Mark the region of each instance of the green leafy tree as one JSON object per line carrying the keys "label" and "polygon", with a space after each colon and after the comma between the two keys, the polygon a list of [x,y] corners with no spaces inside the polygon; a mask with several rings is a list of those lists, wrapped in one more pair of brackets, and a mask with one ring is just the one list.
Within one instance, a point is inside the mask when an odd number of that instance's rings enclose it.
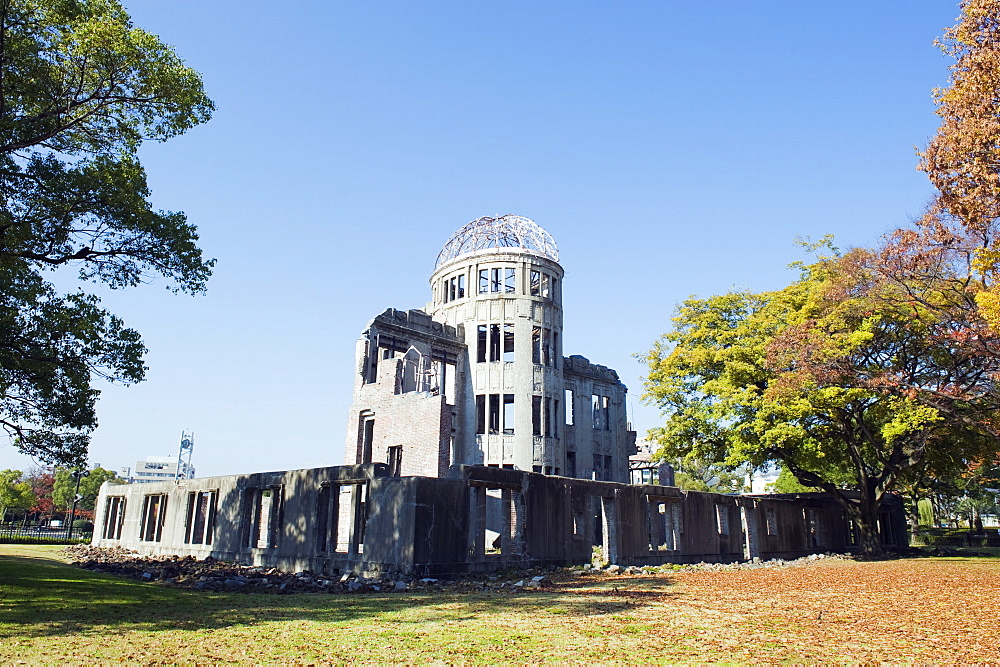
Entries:
{"label": "green leafy tree", "polygon": [[97,296],[81,291],[62,294],[46,279],[47,271],[73,266],[82,280],[102,282],[112,288],[131,287],[160,275],[174,291],[202,292],[215,260],[203,260],[195,230],[182,213],[154,210],[148,201],[149,189],[136,152],[145,140],[163,141],[209,119],[214,106],[202,89],[201,77],[155,36],[134,26],[117,0],[0,0],[0,426],[23,453],[66,466],[83,464],[91,432],[96,426],[94,377],[127,384],[143,380],[145,349],[138,334],[101,306]]}
{"label": "green leafy tree", "polygon": [[[98,467],[89,471],[88,475],[80,478],[79,492],[82,498],[77,505],[78,510],[93,511],[101,487],[104,482],[118,480],[117,473]],[[73,471],[68,469],[57,469],[53,486],[52,496],[55,507],[66,510],[71,508],[76,492],[76,479],[73,475]]]}
{"label": "green leafy tree", "polygon": [[781,494],[786,494],[807,493],[821,491],[823,490],[819,488],[806,486],[800,483],[796,477],[785,466],[780,466],[780,470],[777,478],[768,487],[771,492]]}
{"label": "green leafy tree", "polygon": [[11,509],[30,509],[35,502],[35,498],[30,484],[21,480],[22,472],[18,470],[7,469],[0,472],[0,522],[4,519],[7,511]]}
{"label": "green leafy tree", "polygon": [[843,257],[827,257],[802,269],[802,278],[783,290],[759,294],[739,292],[685,302],[674,320],[674,330],[662,337],[644,359],[649,366],[645,398],[664,409],[666,425],[650,432],[664,458],[694,456],[732,466],[744,464],[757,468],[774,461],[792,473],[800,484],[829,492],[859,526],[862,552],[869,556],[879,556],[878,507],[885,494],[893,491],[904,472],[929,457],[967,459],[995,447],[991,422],[998,406],[992,380],[1000,370],[1000,357],[978,354],[982,346],[996,341],[967,339],[964,322],[968,309],[948,310],[944,295],[937,309],[926,308],[898,285],[879,280],[870,253],[856,250]]}
{"label": "green leafy tree", "polygon": [[679,488],[686,490],[721,493],[738,493],[748,491],[745,471],[741,468],[733,468],[709,462],[690,456],[674,461],[675,479],[675,485]]}

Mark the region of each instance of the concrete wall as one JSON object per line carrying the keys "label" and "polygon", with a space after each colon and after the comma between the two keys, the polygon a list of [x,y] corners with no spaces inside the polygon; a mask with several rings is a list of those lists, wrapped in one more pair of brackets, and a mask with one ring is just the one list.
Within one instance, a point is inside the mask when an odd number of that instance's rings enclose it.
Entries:
{"label": "concrete wall", "polygon": [[[853,544],[850,528],[840,507],[823,493],[782,496],[736,496],[682,491],[673,487],[635,485],[552,476],[496,468],[461,466],[452,469],[450,478],[388,476],[384,464],[367,464],[133,485],[104,484],[96,507],[94,546],[123,546],[147,554],[211,557],[290,570],[328,573],[392,571],[417,575],[445,575],[541,564],[580,564],[590,562],[594,545],[600,545],[608,561],[625,565],[741,560],[749,558],[796,557],[810,553],[849,550]],[[884,533],[905,536],[905,519],[900,502],[884,506]],[[114,517],[124,507],[120,523]],[[199,521],[198,507],[206,509]]]}

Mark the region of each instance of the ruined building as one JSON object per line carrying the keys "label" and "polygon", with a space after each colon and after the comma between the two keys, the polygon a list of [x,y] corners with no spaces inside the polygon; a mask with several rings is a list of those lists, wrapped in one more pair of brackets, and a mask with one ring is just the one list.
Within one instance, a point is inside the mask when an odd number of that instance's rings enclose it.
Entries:
{"label": "ruined building", "polygon": [[634,451],[635,435],[626,424],[625,387],[615,372],[579,356],[562,357],[564,273],[553,237],[529,219],[508,215],[496,218],[483,217],[469,223],[453,234],[439,254],[430,281],[432,299],[425,310],[388,310],[372,320],[358,342],[354,394],[347,427],[346,464],[386,463],[392,475],[444,477],[452,465],[481,465],[569,477],[624,482],[629,480],[628,458]]}
{"label": "ruined building", "polygon": [[[626,421],[625,388],[614,371],[577,356],[563,357],[562,269],[552,237],[528,219],[508,216],[476,220],[458,231],[439,254],[431,280],[432,300],[424,310],[388,310],[371,321],[358,344],[354,394],[347,429],[347,462],[343,466],[131,484],[103,484],[95,512],[94,546],[124,546],[145,554],[195,556],[326,574],[395,572],[416,575],[485,572],[513,566],[589,563],[598,544],[608,562],[629,565],[794,557],[813,552],[854,549],[857,529],[828,495],[740,496],[684,491],[670,485],[668,470],[656,470],[659,484],[653,484],[653,462],[636,461],[637,483],[629,484],[629,458],[636,446]],[[881,538],[886,546],[907,544],[902,506],[896,497],[884,500],[880,519]]]}

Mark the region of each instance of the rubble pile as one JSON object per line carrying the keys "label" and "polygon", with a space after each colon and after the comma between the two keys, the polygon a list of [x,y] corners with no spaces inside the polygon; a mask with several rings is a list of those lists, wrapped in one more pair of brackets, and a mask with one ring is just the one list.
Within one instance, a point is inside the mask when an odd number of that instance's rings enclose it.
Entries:
{"label": "rubble pile", "polygon": [[551,584],[578,577],[652,576],[679,572],[722,571],[803,565],[820,559],[847,559],[851,556],[832,554],[816,554],[789,561],[778,559],[727,563],[668,564],[656,566],[591,565],[526,569],[443,581],[435,578],[392,575],[368,577],[347,573],[337,576],[301,572],[293,573],[271,568],[245,565],[208,558],[199,561],[190,556],[146,556],[121,547],[102,548],[75,544],[66,548],[65,553],[78,567],[147,582],[205,591],[283,594],[296,593],[385,593],[430,590],[457,592],[481,592],[515,594],[526,591],[543,589]]}
{"label": "rubble pile", "polygon": [[497,577],[443,581],[438,579],[387,575],[372,578],[348,573],[337,576],[319,575],[308,572],[291,573],[272,568],[244,565],[207,558],[199,561],[190,556],[146,556],[121,547],[103,548],[84,545],[66,547],[65,553],[78,567],[101,573],[107,573],[136,580],[198,590],[232,592],[282,594],[299,593],[381,593],[444,589],[454,592],[505,590],[511,591],[539,589],[551,582],[551,576],[538,574],[539,570],[524,570],[517,581],[502,581]]}

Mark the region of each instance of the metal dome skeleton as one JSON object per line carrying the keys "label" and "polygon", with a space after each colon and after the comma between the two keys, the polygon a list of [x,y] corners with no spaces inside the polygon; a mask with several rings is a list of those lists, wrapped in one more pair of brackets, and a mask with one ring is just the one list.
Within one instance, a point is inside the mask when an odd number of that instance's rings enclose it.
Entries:
{"label": "metal dome skeleton", "polygon": [[438,255],[435,266],[437,268],[459,257],[482,250],[511,248],[533,252],[558,262],[558,249],[551,235],[528,218],[509,214],[495,218],[485,216],[468,223],[452,235]]}

